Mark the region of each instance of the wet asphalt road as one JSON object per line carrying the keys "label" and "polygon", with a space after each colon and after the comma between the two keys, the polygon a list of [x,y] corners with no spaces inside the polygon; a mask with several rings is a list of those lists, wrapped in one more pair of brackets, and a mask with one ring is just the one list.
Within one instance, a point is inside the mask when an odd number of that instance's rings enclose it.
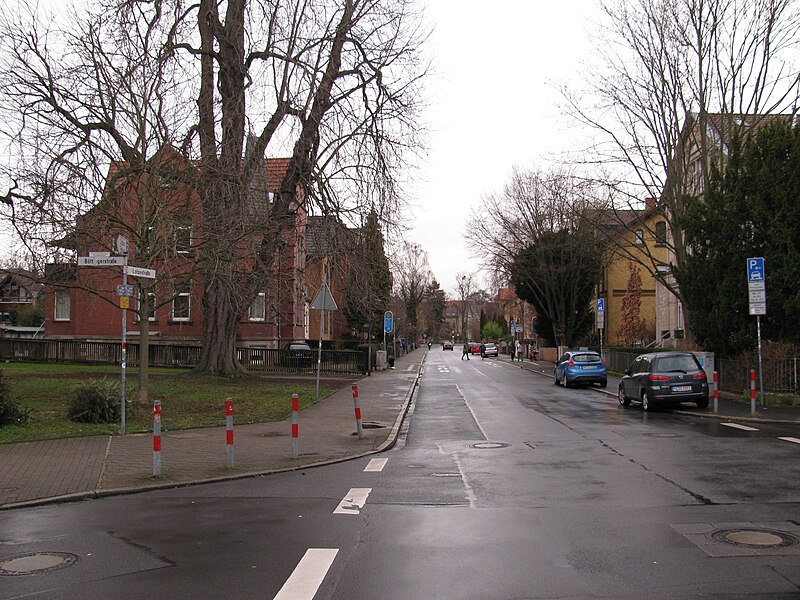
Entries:
{"label": "wet asphalt road", "polygon": [[0,576],[0,598],[193,598],[366,599],[715,598],[800,598],[800,444],[780,438],[800,438],[799,427],[770,425],[751,431],[663,411],[646,414],[637,407],[621,408],[614,399],[589,389],[555,387],[549,379],[493,359],[461,361],[457,352],[430,351],[412,411],[396,448],[374,458],[300,472],[234,482],[0,513],[0,556],[63,552],[78,558],[72,566],[33,575]]}

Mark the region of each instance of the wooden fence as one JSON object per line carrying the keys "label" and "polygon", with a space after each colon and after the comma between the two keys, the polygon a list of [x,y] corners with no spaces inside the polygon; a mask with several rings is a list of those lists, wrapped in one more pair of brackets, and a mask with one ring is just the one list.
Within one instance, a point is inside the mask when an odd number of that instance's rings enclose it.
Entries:
{"label": "wooden fence", "polygon": [[[121,344],[112,342],[98,342],[71,340],[40,340],[0,339],[0,359],[36,362],[54,362],[92,364],[121,364]],[[254,372],[275,372],[312,373],[316,371],[317,361],[317,351],[292,351],[283,349],[237,348],[239,362],[247,369]],[[199,364],[200,346],[150,344],[148,366],[190,368]],[[320,372],[342,374],[361,374],[367,371],[367,352],[352,350],[323,350],[320,363]],[[139,343],[127,343],[127,362],[129,366],[139,366]]]}

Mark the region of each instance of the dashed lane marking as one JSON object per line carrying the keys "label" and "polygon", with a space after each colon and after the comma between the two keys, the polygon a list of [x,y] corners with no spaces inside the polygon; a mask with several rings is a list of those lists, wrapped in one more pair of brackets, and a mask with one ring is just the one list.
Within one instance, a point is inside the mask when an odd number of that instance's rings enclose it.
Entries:
{"label": "dashed lane marking", "polygon": [[800,439],[792,437],[778,437],[778,439],[798,444],[800,444]]}
{"label": "dashed lane marking", "polygon": [[385,466],[388,460],[387,458],[372,458],[364,470],[364,472],[381,472]]}
{"label": "dashed lane marking", "polygon": [[358,515],[366,502],[368,496],[371,492],[372,488],[352,488],[340,503],[334,511],[334,514],[341,514]]}
{"label": "dashed lane marking", "polygon": [[756,428],[751,427],[735,423],[727,422],[723,423],[721,423],[721,425],[742,430],[745,431],[758,431],[758,429]]}
{"label": "dashed lane marking", "polygon": [[273,600],[312,600],[316,594],[331,566],[339,549],[309,548],[289,578]]}

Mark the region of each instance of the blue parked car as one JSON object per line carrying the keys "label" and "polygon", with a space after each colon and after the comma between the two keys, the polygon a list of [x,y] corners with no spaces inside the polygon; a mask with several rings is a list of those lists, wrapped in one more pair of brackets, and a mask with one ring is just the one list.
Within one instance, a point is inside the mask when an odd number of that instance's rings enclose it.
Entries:
{"label": "blue parked car", "polygon": [[563,384],[566,388],[574,384],[586,384],[597,383],[602,387],[607,387],[607,368],[604,361],[597,352],[586,350],[568,350],[558,360],[554,369],[555,385]]}

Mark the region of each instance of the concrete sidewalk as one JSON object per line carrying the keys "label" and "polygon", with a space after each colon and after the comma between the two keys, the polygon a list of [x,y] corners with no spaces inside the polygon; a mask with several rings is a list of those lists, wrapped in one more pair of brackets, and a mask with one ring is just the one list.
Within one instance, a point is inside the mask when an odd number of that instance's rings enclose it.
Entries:
{"label": "concrete sidewalk", "polygon": [[[789,423],[800,424],[800,406],[763,406],[757,401],[755,414],[751,414],[751,405],[749,401],[744,401],[734,398],[729,394],[720,394],[717,404],[717,411],[714,413],[714,401],[711,397],[708,409],[697,409],[691,403],[682,404],[672,410],[672,412],[704,418],[711,418],[723,420],[735,419],[740,421],[761,422]],[[553,379],[554,362],[526,359],[522,361],[514,361],[514,365],[527,370],[538,373]],[[612,397],[616,400],[620,377],[609,373],[607,388],[590,387],[595,391]],[[511,361],[508,356],[501,355],[500,360]]]}
{"label": "concrete sidewalk", "polygon": [[[235,467],[226,467],[226,431],[224,427],[166,431],[162,433],[161,477],[153,478],[153,435],[97,436],[17,443],[0,444],[0,509],[118,494],[254,476],[333,462],[370,454],[393,446],[420,375],[427,351],[418,349],[397,359],[394,368],[344,382],[341,390],[299,412],[299,457],[291,458],[291,419],[279,422],[236,425],[234,415]],[[357,439],[351,383],[357,383],[363,426],[363,439]],[[168,428],[168,415],[164,415],[164,426]]]}

